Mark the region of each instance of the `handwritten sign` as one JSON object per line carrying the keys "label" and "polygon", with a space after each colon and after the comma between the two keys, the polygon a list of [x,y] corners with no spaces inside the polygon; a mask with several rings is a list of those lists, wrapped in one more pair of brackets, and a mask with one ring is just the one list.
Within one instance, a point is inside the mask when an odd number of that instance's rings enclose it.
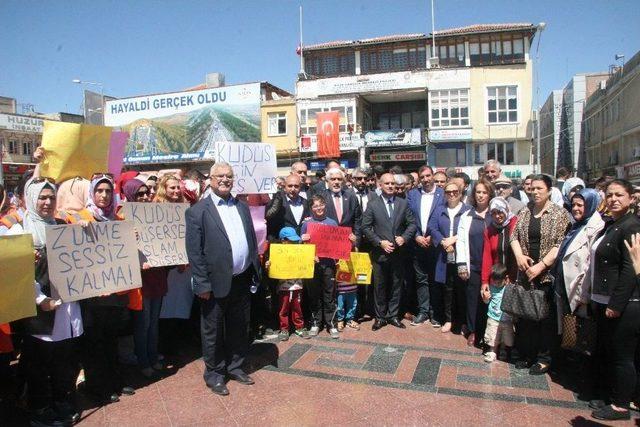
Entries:
{"label": "handwritten sign", "polygon": [[233,169],[235,178],[233,192],[236,194],[254,194],[275,193],[277,190],[275,179],[277,175],[277,167],[275,145],[266,143],[216,142],[215,155],[216,162],[222,162],[230,164]]}
{"label": "handwritten sign", "polygon": [[35,279],[33,238],[31,234],[22,234],[0,237],[0,324],[36,315],[35,294],[35,289],[34,285]]}
{"label": "handwritten sign", "polygon": [[139,237],[137,246],[143,257],[143,261],[154,267],[188,264],[185,242],[185,212],[189,207],[189,203],[133,203],[127,202],[123,204],[122,210],[125,220],[132,220]]}
{"label": "handwritten sign", "polygon": [[269,258],[270,262],[269,277],[276,279],[305,279],[314,277],[315,257],[315,245],[309,244],[272,244],[269,248]]}
{"label": "handwritten sign", "polygon": [[310,236],[310,241],[317,246],[316,253],[318,257],[349,260],[352,244],[349,237],[352,232],[350,228],[346,227],[339,227],[316,223],[308,223],[307,232]]}
{"label": "handwritten sign", "polygon": [[140,266],[133,221],[109,221],[92,223],[85,229],[79,225],[58,225],[46,227],[46,242],[50,280],[63,302],[69,302],[141,287]]}
{"label": "handwritten sign", "polygon": [[40,164],[40,175],[52,178],[58,182],[79,176],[90,179],[95,172],[106,172],[108,168],[108,156],[111,134],[111,128],[102,126],[50,121],[45,121],[42,142],[42,147],[44,151],[44,158]]}
{"label": "handwritten sign", "polygon": [[368,253],[356,252],[351,252],[350,256],[350,260],[339,260],[337,273],[336,274],[336,280],[347,283],[371,285],[372,271],[372,265],[370,257]]}

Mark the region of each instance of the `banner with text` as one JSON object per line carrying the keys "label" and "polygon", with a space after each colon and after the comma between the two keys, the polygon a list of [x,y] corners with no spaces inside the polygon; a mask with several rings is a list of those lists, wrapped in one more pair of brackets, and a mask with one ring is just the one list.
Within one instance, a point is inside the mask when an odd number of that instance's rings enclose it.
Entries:
{"label": "banner with text", "polygon": [[307,232],[310,236],[310,242],[316,245],[316,256],[321,257],[335,259],[342,259],[349,260],[352,246],[349,236],[352,232],[349,227],[339,227],[316,223],[308,223]]}
{"label": "banner with text", "polygon": [[125,163],[181,161],[213,157],[215,143],[221,141],[260,142],[261,117],[260,112],[261,93],[260,82],[241,85],[233,85],[194,91],[187,91],[106,101],[105,122],[107,126],[119,127],[130,134],[125,156]]}
{"label": "banner with text", "polygon": [[132,221],[138,234],[137,248],[143,255],[142,261],[148,263],[153,267],[189,264],[186,252],[185,239],[185,212],[189,207],[189,203],[135,203],[125,202],[121,211],[126,220]]}
{"label": "banner with text", "polygon": [[28,317],[36,316],[35,291],[34,284],[35,278],[33,238],[31,234],[19,234],[21,235],[4,236],[0,237],[0,274],[0,324]]}
{"label": "banner with text", "polygon": [[305,279],[314,277],[315,257],[315,245],[309,244],[271,244],[269,248],[269,259],[270,263],[269,272],[269,277],[276,279]]}
{"label": "banner with text", "polygon": [[46,241],[49,275],[51,281],[64,303],[141,287],[140,262],[137,247],[133,221],[109,221],[91,223],[85,229],[80,225],[58,225],[46,227]]}
{"label": "banner with text", "polygon": [[368,253],[358,252],[351,252],[349,260],[339,260],[336,276],[336,280],[347,283],[356,284],[371,284],[372,272],[372,265],[370,257]]}
{"label": "banner with text", "polygon": [[274,193],[278,190],[275,182],[277,174],[277,163],[275,145],[267,143],[217,142],[215,149],[215,159],[216,163],[224,162],[230,164],[234,172],[234,183],[233,192],[236,194],[255,194]]}

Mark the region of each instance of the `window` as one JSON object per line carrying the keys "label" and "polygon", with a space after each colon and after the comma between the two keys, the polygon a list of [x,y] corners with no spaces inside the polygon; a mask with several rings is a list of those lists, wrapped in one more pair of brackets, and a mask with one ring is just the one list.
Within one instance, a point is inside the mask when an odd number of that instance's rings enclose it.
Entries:
{"label": "window", "polygon": [[18,154],[18,142],[15,140],[9,140],[8,143],[8,153],[13,154]]}
{"label": "window", "polygon": [[[337,111],[339,114],[339,128],[340,132],[347,132],[351,129],[355,129],[354,112],[354,107],[351,105],[333,105],[333,106],[306,108],[301,108],[299,111],[299,122],[301,133],[305,135],[311,135],[316,134],[316,114],[320,112]],[[277,113],[282,116],[278,116],[278,125],[280,130],[284,130],[284,133],[276,134],[277,135],[282,135],[286,134],[286,119],[284,120],[284,124],[281,123],[285,116],[285,113]],[[271,116],[269,116],[269,135],[271,135]]]}
{"label": "window", "polygon": [[524,40],[522,35],[516,35],[504,34],[502,35],[494,35],[489,38],[485,37],[481,39],[476,38],[469,41],[469,49],[471,65],[487,65],[520,62],[524,61]]}
{"label": "window", "polygon": [[454,89],[450,90],[430,91],[430,122],[432,128],[443,127],[457,127],[469,125],[469,100],[468,89]]}
{"label": "window", "polygon": [[435,46],[437,51],[440,65],[443,66],[449,65],[456,66],[465,66],[465,52],[464,43],[457,43],[453,40],[452,44],[443,44],[439,46]]}
{"label": "window", "polygon": [[474,144],[473,151],[473,163],[480,166],[490,159],[497,160],[503,164],[510,165],[515,164],[516,156],[515,142],[502,142],[498,143],[494,142],[490,142],[486,143],[482,143]]}
{"label": "window", "polygon": [[487,99],[488,123],[516,123],[518,120],[517,86],[502,86],[498,87],[491,87],[487,88]]}
{"label": "window", "polygon": [[413,44],[403,44],[393,48],[385,46],[378,48],[372,48],[361,50],[360,56],[361,60],[361,73],[365,74],[395,71],[401,71],[426,67],[426,47]]}
{"label": "window", "polygon": [[23,154],[26,155],[31,155],[32,153],[32,146],[31,142],[23,142]]}
{"label": "window", "polygon": [[305,56],[305,70],[308,74],[316,76],[331,76],[355,74],[355,52],[345,52],[347,53],[334,54],[324,54],[316,56]]}
{"label": "window", "polygon": [[277,112],[275,113],[268,113],[268,136],[281,136],[287,134],[287,120],[285,112]]}

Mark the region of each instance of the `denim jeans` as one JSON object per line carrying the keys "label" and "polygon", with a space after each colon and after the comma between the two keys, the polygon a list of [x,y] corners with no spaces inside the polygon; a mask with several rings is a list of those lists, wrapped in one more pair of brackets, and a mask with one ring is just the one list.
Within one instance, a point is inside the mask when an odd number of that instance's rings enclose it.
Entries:
{"label": "denim jeans", "polygon": [[354,320],[357,308],[357,292],[352,292],[348,293],[339,293],[337,297],[337,303],[338,307],[337,312],[337,317],[338,321],[348,320]]}
{"label": "denim jeans", "polygon": [[140,311],[134,311],[134,346],[139,368],[146,368],[151,366],[157,362],[158,350],[158,325],[162,300],[162,297],[156,298],[144,298],[143,299],[143,309]]}

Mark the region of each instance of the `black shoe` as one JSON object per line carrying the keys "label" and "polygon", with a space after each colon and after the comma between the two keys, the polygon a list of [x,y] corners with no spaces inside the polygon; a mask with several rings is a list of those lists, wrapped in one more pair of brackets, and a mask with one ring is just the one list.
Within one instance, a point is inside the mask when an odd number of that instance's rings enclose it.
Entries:
{"label": "black shoe", "polygon": [[542,375],[548,372],[549,368],[549,366],[548,365],[544,366],[540,363],[536,363],[530,367],[529,372],[530,375]]}
{"label": "black shoe", "polygon": [[389,324],[396,327],[401,329],[405,329],[406,327],[400,320],[396,318],[393,318],[389,320],[388,323]]}
{"label": "black shoe", "polygon": [[628,410],[622,411],[618,411],[613,409],[611,405],[606,405],[599,409],[593,411],[591,415],[594,418],[602,420],[630,420],[630,413]]}
{"label": "black shoe", "polygon": [[433,328],[440,328],[442,326],[440,322],[432,318],[431,320],[430,318],[430,322]]}
{"label": "black shoe", "polygon": [[66,402],[56,402],[54,406],[56,411],[62,420],[69,425],[73,425],[77,423],[81,418],[81,414],[76,410],[75,406]]}
{"label": "black shoe", "polygon": [[61,427],[69,425],[69,424],[62,420],[59,415],[54,409],[50,407],[46,407],[38,410],[33,411],[30,416],[30,426],[39,427]]}
{"label": "black shoe", "polygon": [[418,314],[411,322],[410,324],[413,326],[416,326],[421,324],[428,320],[428,318],[426,315],[422,314]]}
{"label": "black shoe", "polygon": [[128,395],[126,396],[134,395],[135,393],[135,389],[131,387],[127,386],[126,386],[122,388],[120,392],[121,395]]}
{"label": "black shoe", "polygon": [[372,330],[375,331],[379,330],[380,329],[386,325],[387,323],[385,320],[381,319],[377,319],[374,322],[373,326],[372,324]]}
{"label": "black shoe", "polygon": [[221,380],[209,388],[214,392],[214,393],[222,396],[226,396],[229,395],[229,392],[224,381]]}
{"label": "black shoe", "polygon": [[526,360],[518,360],[517,362],[516,360],[515,367],[517,369],[526,369],[530,367],[530,363]]}
{"label": "black shoe", "polygon": [[589,408],[596,410],[597,410],[606,406],[606,402],[604,400],[598,399],[592,399],[594,400],[590,400],[588,404]]}
{"label": "black shoe", "polygon": [[243,373],[239,374],[229,374],[230,378],[242,384],[247,385],[251,385],[255,384],[254,380],[247,374],[246,373]]}

